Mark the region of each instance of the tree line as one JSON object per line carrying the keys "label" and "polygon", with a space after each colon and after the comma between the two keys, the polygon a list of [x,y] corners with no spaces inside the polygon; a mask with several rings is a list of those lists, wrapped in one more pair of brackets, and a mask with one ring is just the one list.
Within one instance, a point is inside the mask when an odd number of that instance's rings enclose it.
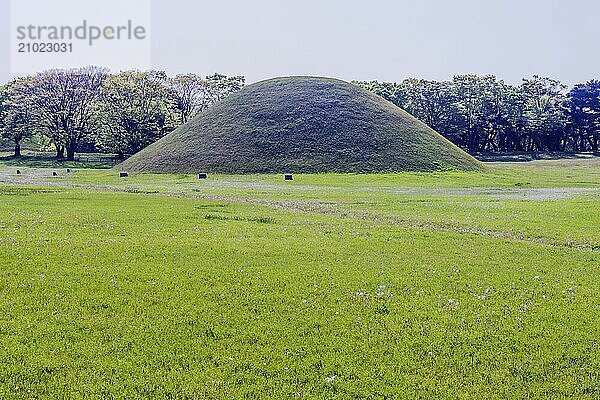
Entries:
{"label": "tree line", "polygon": [[98,151],[122,155],[135,153],[168,133],[218,101],[243,87],[245,83],[245,77],[215,74],[204,77],[193,74],[185,74],[169,77],[164,71],[126,71],[114,74],[103,68],[92,66],[83,68],[44,71],[32,76],[16,79],[0,87],[0,134],[14,143],[14,156],[21,156],[21,145],[24,139],[37,135],[48,141],[56,151],[57,158],[74,159],[79,147],[85,145]]}
{"label": "tree line", "polygon": [[419,79],[407,79],[399,83],[364,81],[354,83],[383,97],[421,120],[460,147],[472,153],[481,152],[526,152],[549,151],[579,152],[599,150],[600,134],[600,81],[594,80],[576,85],[569,91],[560,81],[535,75],[530,79],[524,79],[520,85],[509,85],[493,76],[459,75],[448,81],[435,81]]}
{"label": "tree line", "polygon": [[[215,103],[245,86],[245,77],[239,76],[182,74],[170,78],[164,71],[126,71],[114,74],[103,68],[93,66],[84,68],[45,71],[32,76],[20,78],[0,86],[0,135],[14,143],[14,156],[20,156],[22,141],[33,136],[43,138],[55,151],[58,158],[74,159],[76,151],[81,148],[124,156],[135,153],[157,140]],[[411,78],[398,83],[371,81],[353,82],[383,97],[421,120],[459,146],[472,153],[481,152],[598,151],[600,140],[600,81],[594,80],[576,85],[569,91],[560,81],[536,75],[518,85],[509,85],[493,76],[459,75],[448,81],[435,81]]]}

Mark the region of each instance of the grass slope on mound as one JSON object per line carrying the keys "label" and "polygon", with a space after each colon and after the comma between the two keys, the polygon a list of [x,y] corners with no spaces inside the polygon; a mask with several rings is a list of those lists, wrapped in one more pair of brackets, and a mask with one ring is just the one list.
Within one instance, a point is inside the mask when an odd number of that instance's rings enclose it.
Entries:
{"label": "grass slope on mound", "polygon": [[135,172],[193,173],[200,171],[226,173],[329,172],[433,171],[450,168],[465,170],[477,170],[482,168],[481,164],[423,123],[384,99],[354,85],[335,79],[304,77],[288,77],[268,80],[251,85],[215,105],[162,139],[127,160],[117,168]]}

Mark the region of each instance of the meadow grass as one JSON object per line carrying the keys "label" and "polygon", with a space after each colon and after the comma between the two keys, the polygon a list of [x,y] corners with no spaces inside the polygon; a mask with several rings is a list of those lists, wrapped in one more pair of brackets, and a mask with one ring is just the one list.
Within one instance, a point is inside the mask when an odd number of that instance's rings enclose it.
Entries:
{"label": "meadow grass", "polygon": [[120,180],[115,172],[80,170],[54,178],[45,169],[26,169],[21,177],[0,168],[0,319],[0,398],[304,398],[308,399],[461,398],[600,398],[600,233],[600,174],[596,161],[568,165],[553,162],[493,165],[487,173],[458,173],[366,175],[297,175],[291,183],[275,175],[215,176],[204,182],[187,175],[140,175]]}

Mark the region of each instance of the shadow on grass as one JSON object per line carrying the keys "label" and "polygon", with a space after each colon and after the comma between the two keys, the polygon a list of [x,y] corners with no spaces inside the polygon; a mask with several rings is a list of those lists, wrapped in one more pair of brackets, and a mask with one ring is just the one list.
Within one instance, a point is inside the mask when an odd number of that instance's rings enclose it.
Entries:
{"label": "shadow on grass", "polygon": [[538,160],[552,160],[575,159],[591,159],[600,157],[600,153],[595,152],[579,153],[555,152],[535,152],[533,153],[478,153],[474,154],[474,157],[483,162],[528,162]]}
{"label": "shadow on grass", "polygon": [[13,155],[0,154],[0,166],[22,167],[33,168],[72,168],[109,169],[117,164],[113,157],[98,155],[89,155],[81,156],[75,161],[60,160],[53,156],[47,155],[24,155],[20,157],[16,157]]}

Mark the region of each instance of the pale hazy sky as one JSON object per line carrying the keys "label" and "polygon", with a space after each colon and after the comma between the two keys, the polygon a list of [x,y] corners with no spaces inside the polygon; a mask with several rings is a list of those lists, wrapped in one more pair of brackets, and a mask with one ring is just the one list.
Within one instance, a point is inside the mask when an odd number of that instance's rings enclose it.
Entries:
{"label": "pale hazy sky", "polygon": [[[600,0],[374,0],[366,1],[318,0],[290,1],[282,0],[230,1],[152,0],[151,55],[152,68],[165,70],[170,73],[193,72],[204,75],[215,72],[246,75],[249,82],[282,75],[316,75],[336,77],[346,80],[373,79],[396,81],[411,77],[442,80],[463,73],[493,74],[511,83],[518,83],[521,78],[537,74],[558,78],[569,84],[600,77],[600,52],[597,47],[600,36]],[[9,78],[10,36],[9,0],[0,0],[0,25],[2,32],[0,39],[0,80],[5,81]],[[43,10],[53,7],[53,0],[38,0],[36,6]]]}

